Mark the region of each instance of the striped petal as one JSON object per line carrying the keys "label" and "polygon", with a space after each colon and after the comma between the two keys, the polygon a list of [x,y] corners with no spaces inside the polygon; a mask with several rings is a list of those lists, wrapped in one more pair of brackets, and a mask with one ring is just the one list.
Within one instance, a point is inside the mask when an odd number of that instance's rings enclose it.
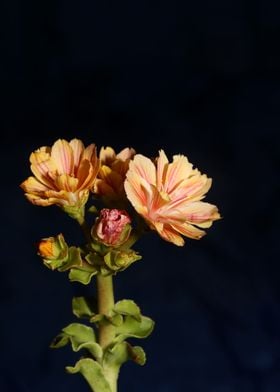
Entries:
{"label": "striped petal", "polygon": [[73,152],[71,147],[69,143],[65,140],[61,139],[58,139],[54,144],[51,151],[51,156],[52,160],[56,166],[57,172],[59,175],[64,174],[69,174],[69,175],[73,174],[74,162]]}
{"label": "striped petal", "polygon": [[76,174],[81,161],[82,155],[85,148],[83,143],[81,140],[77,139],[72,139],[69,144],[72,149],[73,155],[74,174],[74,175]]}

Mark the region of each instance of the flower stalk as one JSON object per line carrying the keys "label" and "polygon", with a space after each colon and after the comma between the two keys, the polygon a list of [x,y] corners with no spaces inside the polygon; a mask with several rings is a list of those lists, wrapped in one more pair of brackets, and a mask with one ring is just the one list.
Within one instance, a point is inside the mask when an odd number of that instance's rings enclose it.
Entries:
{"label": "flower stalk", "polygon": [[[114,302],[113,279],[112,275],[107,276],[103,276],[99,274],[96,279],[97,283],[97,292],[98,314],[109,317],[113,310],[115,304]],[[98,342],[102,348],[104,350],[114,343],[115,335],[115,326],[111,323],[105,319],[102,323],[99,324],[98,335]],[[110,386],[112,392],[117,392],[118,369],[113,368],[109,367],[104,367],[104,373],[106,378]]]}
{"label": "flower stalk", "polygon": [[[94,143],[86,148],[80,139],[73,139],[69,142],[60,138],[51,146],[41,147],[30,155],[31,170],[33,175],[21,184],[27,198],[33,204],[46,207],[52,205],[56,205],[79,224],[84,235],[85,243],[81,246],[68,245],[63,234],[44,238],[38,244],[38,254],[47,268],[61,272],[67,271],[70,281],[88,285],[95,276],[96,290],[96,305],[91,297],[74,297],[72,301],[72,313],[79,319],[87,319],[87,325],[80,322],[74,322],[63,328],[51,344],[51,348],[60,348],[70,343],[74,352],[82,351],[82,355],[75,365],[66,367],[66,371],[71,374],[80,373],[86,380],[92,392],[117,392],[117,383],[120,367],[129,359],[142,366],[146,361],[146,355],[141,346],[133,346],[126,340],[132,338],[142,339],[150,336],[155,324],[152,319],[141,314],[141,310],[133,300],[123,299],[115,303],[113,283],[113,277],[140,259],[141,255],[131,247],[146,233],[153,231],[160,235],[164,240],[179,246],[184,245],[184,237],[199,239],[206,234],[203,229],[210,227],[214,221],[221,218],[216,206],[202,201],[211,185],[211,179],[201,173],[182,155],[173,156],[173,162],[169,161],[163,150],[159,151],[159,157],[152,160],[136,152],[131,148],[126,148],[117,153],[111,147],[101,148],[98,157]],[[92,192],[101,209],[97,209],[95,205],[85,208]],[[89,227],[86,212],[90,212],[97,215]]]}

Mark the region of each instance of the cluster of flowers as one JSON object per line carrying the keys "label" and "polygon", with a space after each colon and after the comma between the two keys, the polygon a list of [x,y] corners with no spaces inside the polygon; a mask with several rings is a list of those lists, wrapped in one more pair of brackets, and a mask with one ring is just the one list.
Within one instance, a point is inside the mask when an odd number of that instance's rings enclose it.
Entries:
{"label": "cluster of flowers", "polygon": [[197,171],[184,155],[175,155],[170,163],[163,149],[155,159],[150,159],[140,154],[136,154],[134,149],[126,148],[117,154],[111,147],[101,148],[98,156],[94,143],[85,148],[81,140],[74,139],[69,142],[59,139],[50,147],[43,147],[32,153],[30,157],[31,169],[33,175],[21,184],[27,198],[35,205],[46,206],[56,204],[78,220],[83,214],[83,210],[91,192],[97,198],[101,199],[107,209],[101,212],[95,234],[105,244],[115,245],[115,241],[119,245],[119,234],[125,225],[132,223],[127,211],[130,203],[135,210],[144,220],[149,228],[156,231],[163,239],[179,246],[185,245],[183,236],[199,240],[205,233],[203,229],[211,226],[212,222],[220,218],[217,206],[201,201],[211,186],[211,179]]}

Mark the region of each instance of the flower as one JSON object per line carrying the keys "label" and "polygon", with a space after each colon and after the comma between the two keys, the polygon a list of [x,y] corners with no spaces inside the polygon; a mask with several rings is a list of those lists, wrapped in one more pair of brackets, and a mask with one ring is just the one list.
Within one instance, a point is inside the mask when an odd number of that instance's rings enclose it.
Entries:
{"label": "flower", "polygon": [[95,224],[92,229],[92,236],[105,245],[114,247],[122,245],[128,238],[130,234],[131,228],[130,224],[131,220],[127,212],[123,210],[113,209],[109,209],[105,208],[100,211],[100,215],[97,219]]}
{"label": "flower", "polygon": [[206,233],[199,228],[209,228],[214,220],[220,219],[220,215],[216,206],[205,202],[201,201],[211,186],[211,180],[206,175],[202,175],[197,169],[193,169],[193,165],[188,161],[187,157],[180,155],[173,156],[173,162],[169,163],[165,153],[161,150],[157,159],[153,162],[145,156],[139,154],[135,155],[134,159],[130,162],[124,186],[128,198],[135,209],[146,221],[150,228],[157,231],[162,238],[179,246],[184,246],[184,240],[182,235],[195,239],[199,239]]}
{"label": "flower", "polygon": [[126,198],[124,190],[124,186],[125,176],[129,166],[129,162],[135,154],[135,150],[132,148],[126,148],[121,150],[117,155],[113,148],[109,147],[102,147],[100,151],[99,157],[101,165],[98,175],[93,187],[93,193],[98,194],[103,200],[106,204],[110,204],[111,201],[121,200]]}
{"label": "flower", "polygon": [[36,205],[47,206],[55,204],[63,208],[74,207],[80,207],[84,205],[88,199],[89,191],[95,181],[99,167],[99,161],[96,155],[96,146],[92,144],[85,148],[81,140],[73,139],[69,142],[60,138],[54,143],[52,147],[41,147],[30,155],[31,170],[34,176],[30,177],[21,184],[21,188],[26,192],[25,194],[28,200]]}

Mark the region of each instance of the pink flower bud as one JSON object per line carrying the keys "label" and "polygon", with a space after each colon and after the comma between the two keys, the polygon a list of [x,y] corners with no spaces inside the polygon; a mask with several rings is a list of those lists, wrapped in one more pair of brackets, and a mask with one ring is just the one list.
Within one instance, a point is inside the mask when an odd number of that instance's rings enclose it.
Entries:
{"label": "pink flower bud", "polygon": [[95,224],[92,229],[92,236],[99,241],[108,246],[112,246],[114,247],[122,245],[128,238],[130,234],[131,228],[130,224],[131,220],[127,212],[123,210],[113,209],[107,209],[105,208],[101,210],[100,215],[97,219]]}

